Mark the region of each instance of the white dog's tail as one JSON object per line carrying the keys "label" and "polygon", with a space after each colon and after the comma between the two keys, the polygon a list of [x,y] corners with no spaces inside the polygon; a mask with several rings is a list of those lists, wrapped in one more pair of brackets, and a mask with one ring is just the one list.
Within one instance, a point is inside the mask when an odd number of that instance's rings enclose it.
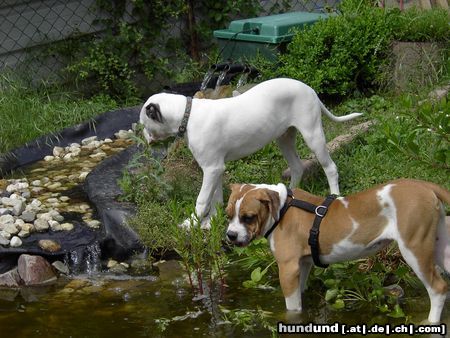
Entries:
{"label": "white dog's tail", "polygon": [[362,115],[362,113],[353,113],[343,116],[336,116],[331,113],[319,99],[319,101],[320,105],[322,113],[323,113],[334,122],[343,122],[351,120],[357,117]]}

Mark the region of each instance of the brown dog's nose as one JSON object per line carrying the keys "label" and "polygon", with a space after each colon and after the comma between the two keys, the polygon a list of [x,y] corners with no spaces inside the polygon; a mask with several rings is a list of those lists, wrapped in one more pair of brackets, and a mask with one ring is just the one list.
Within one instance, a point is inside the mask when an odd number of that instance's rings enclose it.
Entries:
{"label": "brown dog's nose", "polygon": [[232,230],[228,231],[227,232],[227,236],[229,240],[233,242],[234,241],[237,239],[238,235],[238,233],[234,231],[230,231]]}

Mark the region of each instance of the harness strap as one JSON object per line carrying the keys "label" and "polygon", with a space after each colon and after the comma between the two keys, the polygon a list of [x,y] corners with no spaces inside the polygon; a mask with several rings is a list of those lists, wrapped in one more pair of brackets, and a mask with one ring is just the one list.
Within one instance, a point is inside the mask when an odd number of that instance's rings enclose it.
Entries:
{"label": "harness strap", "polygon": [[[293,206],[315,214],[315,218],[312,225],[308,242],[311,248],[311,254],[315,265],[324,268],[328,267],[328,264],[322,264],[319,257],[320,251],[319,242],[320,226],[322,219],[326,214],[331,203],[335,200],[337,196],[333,194],[328,196],[321,205],[317,206],[309,202],[296,199],[295,198],[291,189],[287,188],[287,197],[286,202],[285,203],[280,211],[279,217],[265,234],[264,237],[267,238],[274,231],[289,208],[289,207]],[[290,197],[290,201],[287,200]]]}
{"label": "harness strap", "polygon": [[186,105],[185,111],[180,125],[178,129],[177,137],[179,137],[179,138],[183,137],[186,130],[190,114],[192,105],[192,97],[187,96],[186,99],[187,100]]}
{"label": "harness strap", "polygon": [[328,196],[323,203],[315,208],[314,212],[316,216],[313,222],[313,224],[310,230],[310,235],[308,241],[309,246],[310,245],[311,249],[311,253],[313,261],[316,266],[324,268],[328,267],[328,264],[322,264],[319,257],[320,251],[319,240],[320,228],[320,224],[323,218],[326,214],[331,203],[335,200],[337,196],[333,194]]}

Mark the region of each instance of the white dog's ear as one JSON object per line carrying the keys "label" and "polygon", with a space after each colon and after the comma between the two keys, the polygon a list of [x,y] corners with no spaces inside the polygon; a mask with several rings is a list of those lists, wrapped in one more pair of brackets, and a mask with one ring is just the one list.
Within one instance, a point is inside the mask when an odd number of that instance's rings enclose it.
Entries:
{"label": "white dog's ear", "polygon": [[164,122],[164,118],[163,118],[159,108],[159,105],[157,104],[151,103],[145,107],[146,109],[146,113],[147,117],[157,122],[162,123]]}

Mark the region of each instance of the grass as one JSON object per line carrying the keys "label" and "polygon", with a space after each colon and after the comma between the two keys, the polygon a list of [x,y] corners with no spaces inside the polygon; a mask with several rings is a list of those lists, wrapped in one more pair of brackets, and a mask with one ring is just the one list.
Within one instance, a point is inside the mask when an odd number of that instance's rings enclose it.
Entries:
{"label": "grass", "polygon": [[18,78],[11,74],[1,72],[0,77],[0,153],[6,152],[40,136],[83,122],[99,114],[119,107],[117,102],[106,96],[95,96],[89,99],[83,99],[75,98],[77,93],[66,92],[61,88],[52,88],[44,85],[39,88],[31,88],[26,80]]}

